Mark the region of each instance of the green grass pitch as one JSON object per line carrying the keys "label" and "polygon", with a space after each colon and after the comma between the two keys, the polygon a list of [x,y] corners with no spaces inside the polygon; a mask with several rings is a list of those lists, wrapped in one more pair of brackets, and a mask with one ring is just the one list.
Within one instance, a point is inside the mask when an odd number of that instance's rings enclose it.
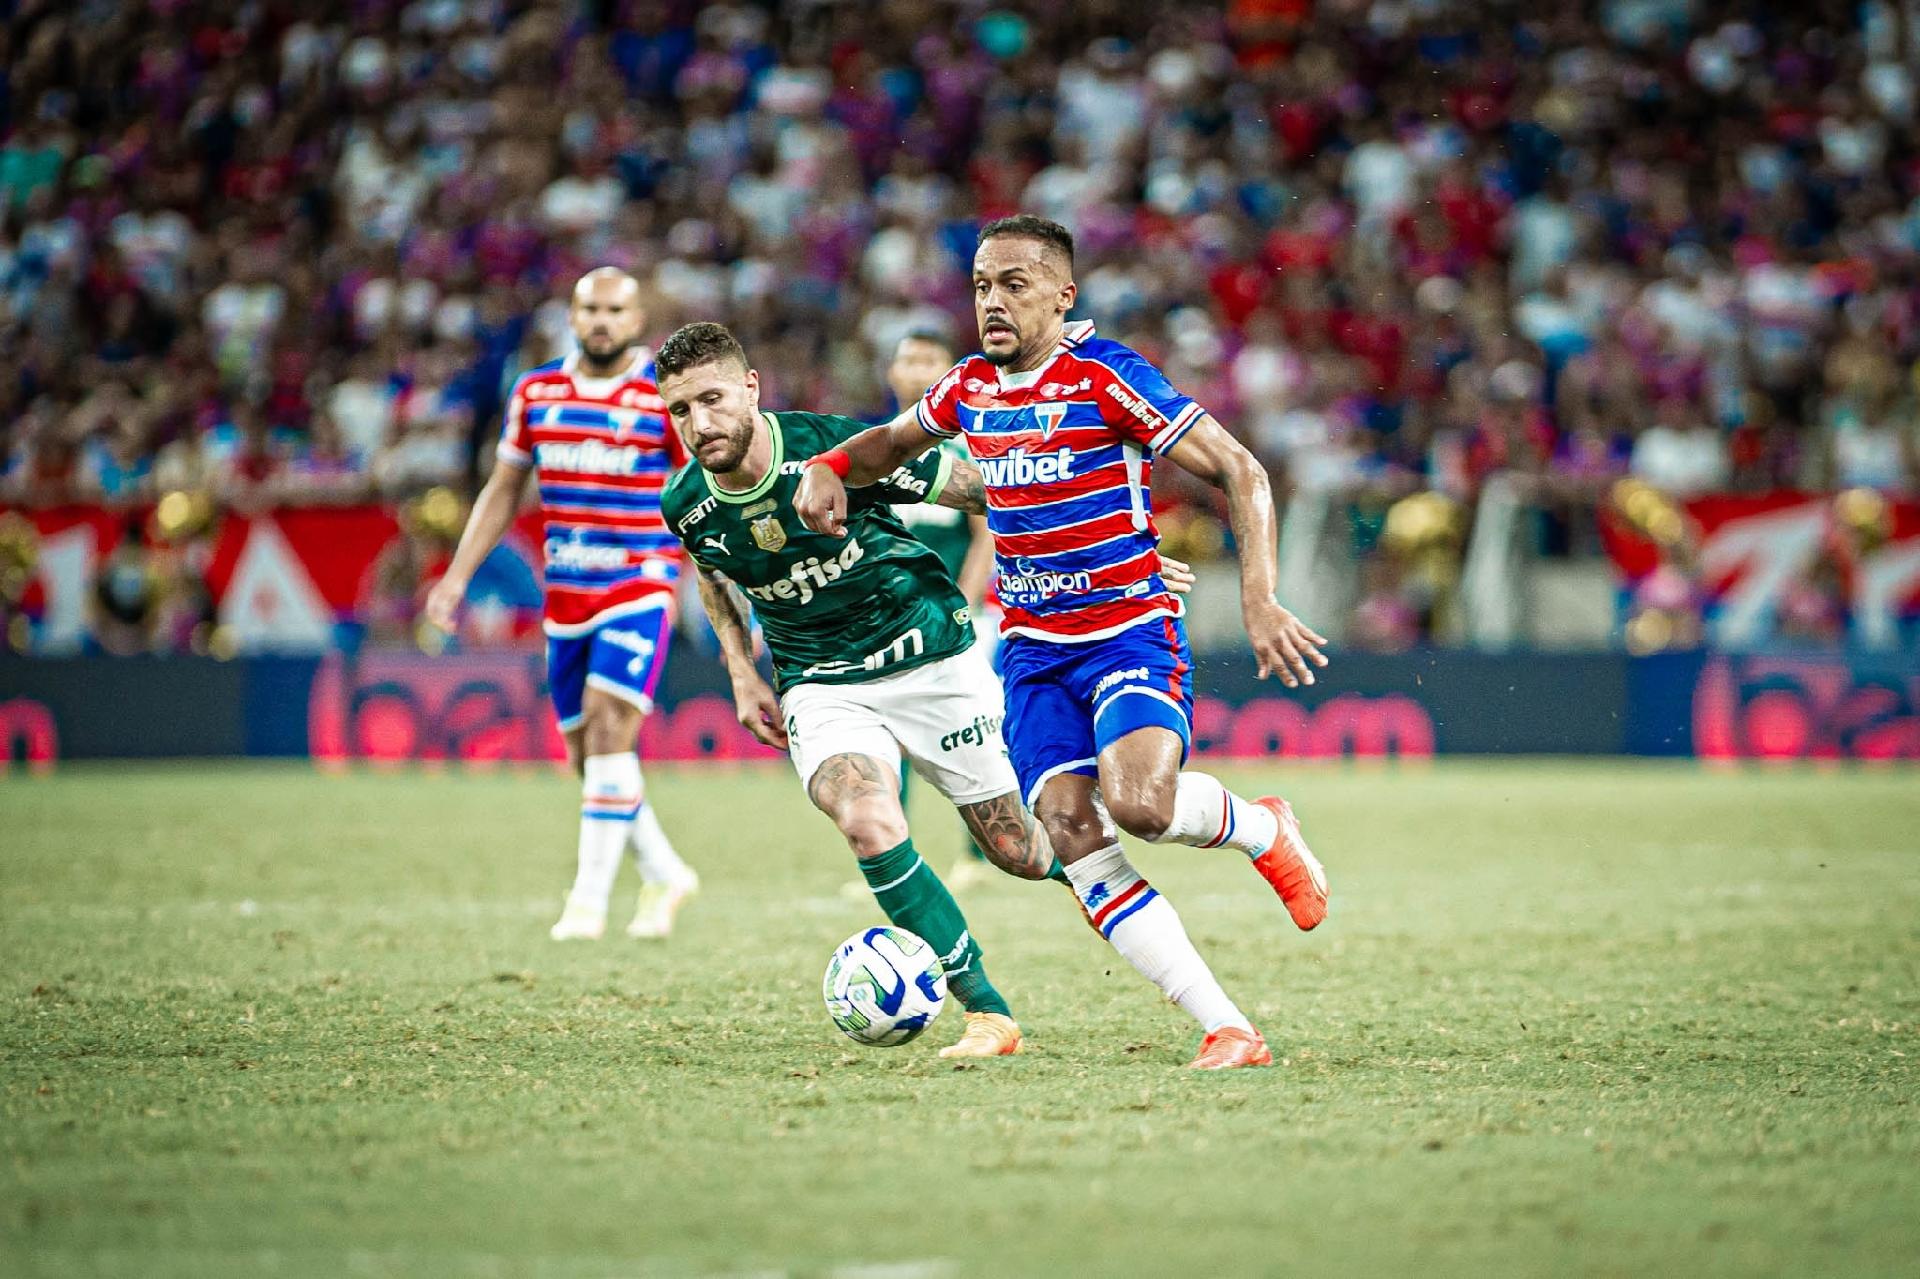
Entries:
{"label": "green grass pitch", "polygon": [[[1198,1036],[1084,926],[1060,886],[999,881],[962,897],[992,970],[1030,1035],[1027,1055],[957,1070],[934,1055],[958,1030],[951,1013],[910,1047],[864,1051],[830,1029],[817,984],[831,946],[879,912],[839,893],[852,861],[785,772],[652,768],[651,797],[707,885],[671,943],[552,944],[545,935],[571,871],[576,789],[558,773],[322,775],[304,767],[73,767],[48,779],[0,781],[0,1271],[10,1275],[452,1275],[1594,1274],[1914,1274],[1920,1249],[1920,781],[1908,772],[1707,772],[1684,766],[1524,762],[1274,771],[1331,871],[1331,920],[1305,936],[1235,854],[1171,848],[1134,851],[1284,1060],[1273,1069],[1201,1077],[1180,1070]],[[922,848],[943,869],[956,851],[955,823],[924,793],[914,808]],[[632,907],[626,867],[611,932]]]}

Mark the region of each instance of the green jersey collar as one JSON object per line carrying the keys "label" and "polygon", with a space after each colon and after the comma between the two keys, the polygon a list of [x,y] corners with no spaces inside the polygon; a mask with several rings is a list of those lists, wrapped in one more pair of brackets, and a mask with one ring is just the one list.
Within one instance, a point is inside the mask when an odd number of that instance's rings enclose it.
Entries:
{"label": "green jersey collar", "polygon": [[778,418],[772,413],[763,411],[761,415],[770,429],[772,442],[769,467],[762,478],[748,490],[737,492],[720,487],[710,472],[702,471],[708,489],[715,498],[730,504],[745,504],[763,497],[779,479],[784,458],[784,441]]}

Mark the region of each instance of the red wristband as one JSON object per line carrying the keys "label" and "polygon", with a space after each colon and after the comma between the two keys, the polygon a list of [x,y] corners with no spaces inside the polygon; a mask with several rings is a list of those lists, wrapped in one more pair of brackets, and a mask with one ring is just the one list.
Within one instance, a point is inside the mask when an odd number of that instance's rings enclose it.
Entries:
{"label": "red wristband", "polygon": [[845,480],[850,473],[851,465],[851,457],[844,448],[835,448],[816,455],[808,460],[807,465],[825,465],[840,479]]}

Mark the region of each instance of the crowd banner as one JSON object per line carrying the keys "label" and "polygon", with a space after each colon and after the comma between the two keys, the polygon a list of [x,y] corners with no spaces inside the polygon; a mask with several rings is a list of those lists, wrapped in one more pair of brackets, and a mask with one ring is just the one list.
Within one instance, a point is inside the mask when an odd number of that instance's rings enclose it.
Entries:
{"label": "crowd banner", "polygon": [[1689,578],[1710,623],[1709,632],[1714,646],[1737,651],[1763,647],[1773,639],[1778,608],[1797,584],[1814,582],[1819,590],[1836,589],[1851,619],[1850,636],[1860,647],[1885,651],[1901,645],[1901,622],[1920,618],[1920,502],[1888,499],[1861,489],[1839,494],[1786,492],[1746,495],[1708,495],[1673,504],[1680,516],[1659,540],[1612,508],[1604,508],[1601,526],[1607,552],[1629,592],[1665,565]]}
{"label": "crowd banner", "polygon": [[[35,652],[56,655],[81,650],[94,581],[103,562],[124,542],[145,546],[164,577],[175,559],[185,559],[206,584],[229,642],[241,653],[315,654],[355,644],[360,630],[376,617],[408,612],[445,565],[445,542],[415,538],[395,511],[381,506],[301,507],[254,515],[226,513],[176,546],[153,534],[147,509],[113,512],[79,506],[19,512],[37,531],[33,573],[19,609],[32,622]],[[540,553],[542,530],[537,512],[524,512],[475,578],[468,611],[471,637],[488,644],[530,639],[537,629],[541,603]],[[408,594],[396,607],[383,595],[398,589]],[[390,562],[399,571],[381,572]]]}
{"label": "crowd banner", "polygon": [[[1777,609],[1795,585],[1818,578],[1821,590],[1837,590],[1851,619],[1849,638],[1860,647],[1885,651],[1900,646],[1903,624],[1920,618],[1920,504],[1852,490],[1842,494],[1787,492],[1752,495],[1711,495],[1663,505],[1681,516],[1660,540],[1609,505],[1602,518],[1603,542],[1628,594],[1664,566],[1682,571],[1708,618],[1714,647],[1738,651],[1765,647],[1772,640]],[[209,587],[228,642],[241,653],[316,654],[357,645],[360,631],[374,621],[404,614],[444,565],[445,541],[418,537],[394,509],[378,506],[284,508],[260,515],[220,514],[184,548],[161,546],[159,555],[186,554]],[[35,652],[54,654],[80,651],[93,583],[103,560],[132,535],[152,540],[147,511],[111,512],[88,506],[21,512],[37,533],[32,580],[20,608],[32,623]],[[542,530],[536,512],[525,512],[477,576],[469,595],[466,639],[487,645],[533,640],[540,610]],[[392,598],[412,584],[412,598]]]}

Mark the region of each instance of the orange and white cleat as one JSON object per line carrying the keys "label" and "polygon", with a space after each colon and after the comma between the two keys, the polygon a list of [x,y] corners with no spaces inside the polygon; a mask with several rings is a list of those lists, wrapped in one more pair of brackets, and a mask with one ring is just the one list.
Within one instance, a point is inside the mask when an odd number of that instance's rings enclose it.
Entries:
{"label": "orange and white cleat", "polygon": [[569,898],[561,917],[550,929],[549,935],[554,941],[599,940],[604,934],[606,919],[606,911],[604,906],[597,907],[588,903],[578,903]]}
{"label": "orange and white cleat", "polygon": [[1273,844],[1253,860],[1253,865],[1278,894],[1297,926],[1304,931],[1313,929],[1325,920],[1328,911],[1329,897],[1325,869],[1306,844],[1296,818],[1287,800],[1267,795],[1254,801],[1275,814],[1279,829]]}
{"label": "orange and white cleat", "polygon": [[1186,1068],[1197,1070],[1215,1070],[1265,1066],[1272,1064],[1272,1055],[1258,1031],[1227,1026],[1206,1035],[1196,1056]]}
{"label": "orange and white cleat", "polygon": [[965,1028],[960,1038],[953,1044],[938,1051],[941,1058],[994,1057],[1019,1053],[1022,1043],[1020,1027],[1008,1016],[989,1012],[969,1012],[964,1014]]}
{"label": "orange and white cleat", "polygon": [[666,939],[671,935],[677,914],[699,890],[699,877],[690,873],[684,882],[670,884],[651,882],[643,884],[640,890],[635,915],[625,931],[629,938],[648,940]]}

